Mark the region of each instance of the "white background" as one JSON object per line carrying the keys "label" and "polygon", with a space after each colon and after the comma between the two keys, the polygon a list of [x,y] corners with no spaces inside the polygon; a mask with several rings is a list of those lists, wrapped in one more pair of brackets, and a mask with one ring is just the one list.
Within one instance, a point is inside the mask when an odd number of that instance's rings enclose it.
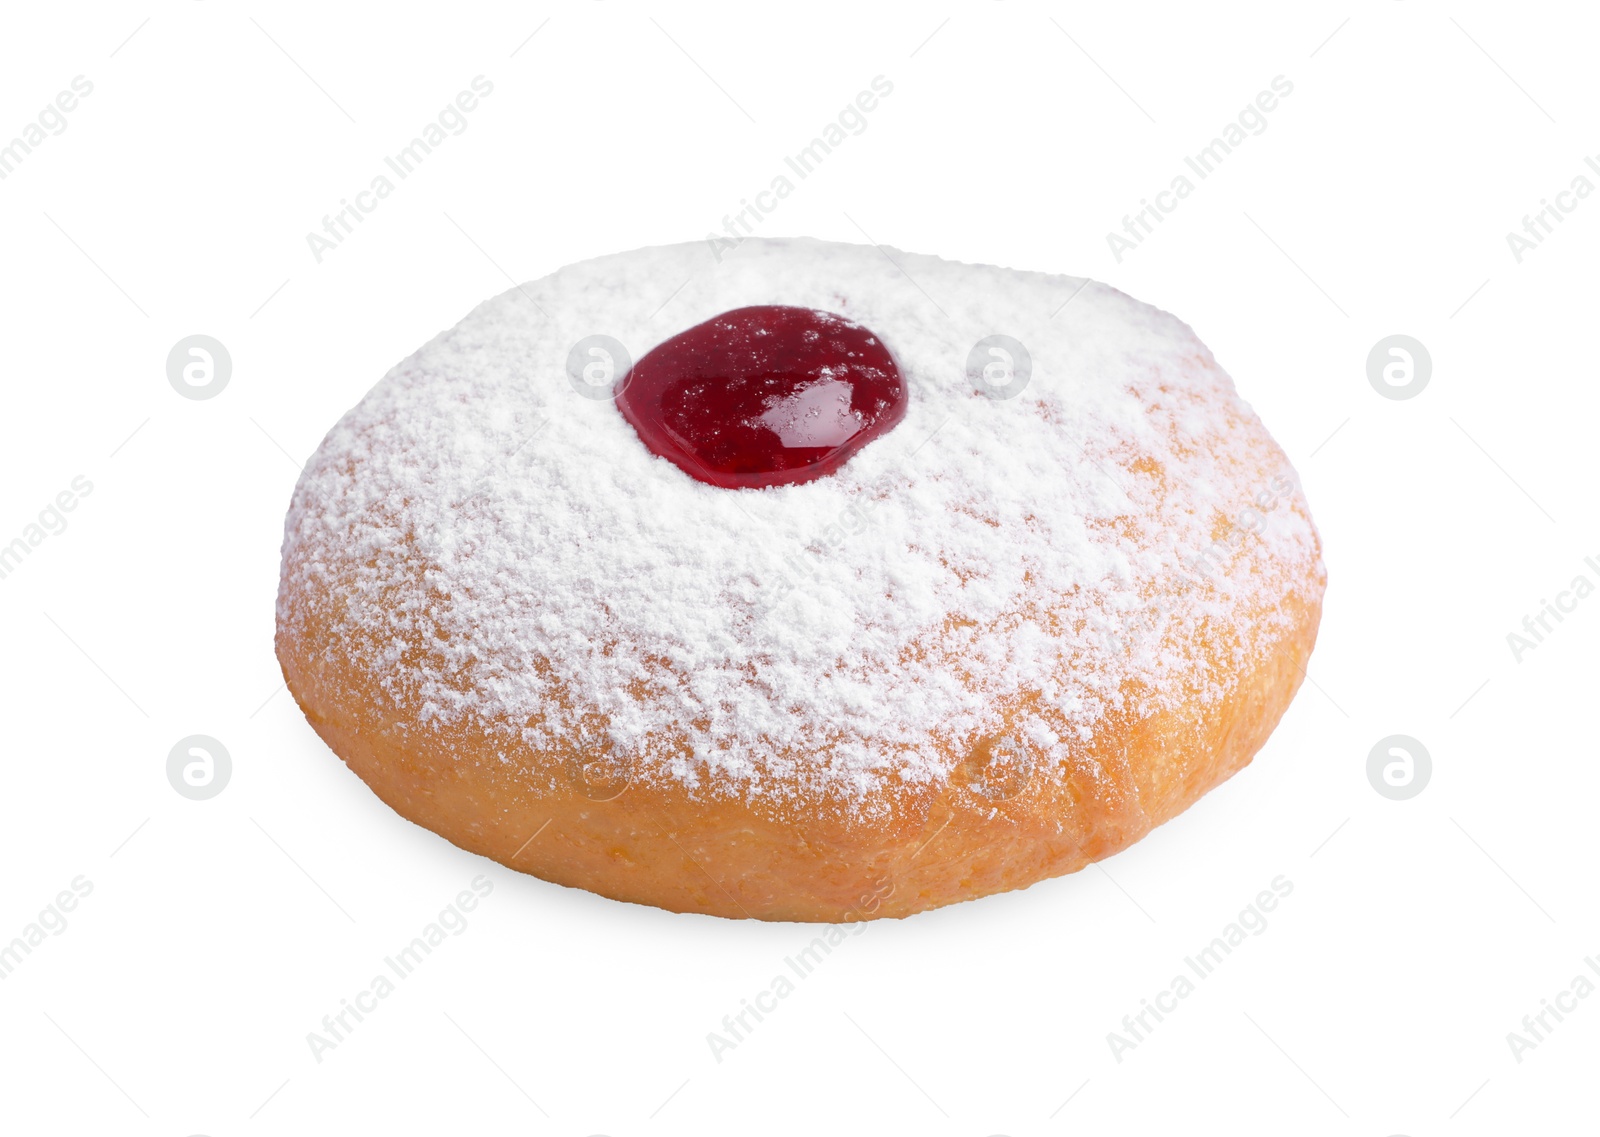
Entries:
{"label": "white background", "polygon": [[[94,490],[0,587],[6,776],[0,804],[0,941],[16,935],[79,874],[93,893],[0,986],[0,1127],[26,1133],[233,1134],[461,1131],[612,1135],[716,1132],[1163,1133],[1174,1129],[1315,1134],[1570,1132],[1591,1118],[1600,998],[1590,998],[1517,1063],[1505,1037],[1600,954],[1593,696],[1600,600],[1589,599],[1519,664],[1505,637],[1600,554],[1593,516],[1597,195],[1518,265],[1505,238],[1600,153],[1595,17],[1582,6],[1396,3],[1232,6],[830,5],[367,6],[11,5],[1,37],[0,142],[20,130],[80,73],[95,89],[0,186],[0,308],[5,345],[0,544],[16,536],[79,474]],[[470,856],[391,813],[318,741],[283,690],[270,639],[282,517],[300,465],[333,422],[391,365],[488,296],[577,259],[707,234],[881,73],[895,92],[762,229],[1096,277],[1179,314],[1196,328],[1295,461],[1325,541],[1330,588],[1309,682],[1250,769],[1101,869],[859,931],[720,1064],[705,1035],[776,976],[813,930],[667,914],[541,883]],[[495,886],[472,920],[319,1065],[305,1039],[480,872]],[[1105,1038],[1279,873],[1295,885],[1272,919],[1120,1064]],[[352,236],[318,265],[304,238],[480,73],[495,92]],[[1105,236],[1280,74],[1295,85],[1268,122],[1120,265]],[[186,801],[165,778],[172,743],[195,732],[216,736],[233,755],[233,781],[213,801]],[[1380,398],[1365,377],[1368,349],[1395,331],[1428,345],[1434,376],[1416,399]],[[227,344],[234,373],[218,398],[192,402],[167,384],[167,350],[193,332]],[[1426,744],[1434,776],[1412,801],[1385,800],[1366,781],[1367,751],[1395,732]]]}

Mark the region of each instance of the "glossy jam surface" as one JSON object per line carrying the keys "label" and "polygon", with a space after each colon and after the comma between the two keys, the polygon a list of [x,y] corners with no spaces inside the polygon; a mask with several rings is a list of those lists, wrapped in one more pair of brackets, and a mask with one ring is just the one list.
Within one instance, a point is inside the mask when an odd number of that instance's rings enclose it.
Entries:
{"label": "glossy jam surface", "polygon": [[618,384],[617,405],[651,452],[671,460],[696,479],[727,488],[761,487],[806,482],[832,473],[868,442],[889,430],[905,415],[907,396],[899,369],[880,339],[867,329],[831,313],[789,306],[755,306],[731,310],[673,337],[646,354]]}

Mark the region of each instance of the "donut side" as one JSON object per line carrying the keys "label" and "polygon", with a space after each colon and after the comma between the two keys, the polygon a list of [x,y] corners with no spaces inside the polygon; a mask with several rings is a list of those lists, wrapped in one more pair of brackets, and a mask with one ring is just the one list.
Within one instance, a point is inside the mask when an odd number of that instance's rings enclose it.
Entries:
{"label": "donut side", "polygon": [[[1077,871],[1134,843],[1250,762],[1295,696],[1314,643],[1321,602],[1295,597],[1295,632],[1249,670],[1222,703],[1128,717],[1097,732],[1082,756],[1105,773],[1032,782],[1014,797],[997,801],[972,785],[989,758],[981,748],[948,757],[959,774],[937,792],[916,786],[888,799],[884,817],[852,824],[819,799],[812,820],[802,822],[735,800],[698,800],[680,783],[628,784],[611,800],[598,800],[577,783],[557,784],[532,793],[500,760],[505,738],[469,730],[448,739],[423,739],[375,700],[358,705],[324,694],[360,683],[302,643],[279,641],[288,686],[316,732],[391,809],[465,849],[540,878],[621,900],[730,918],[834,922],[903,916]],[[575,748],[523,757],[541,767],[574,770],[601,756]]]}
{"label": "donut side", "polygon": [[[1021,692],[1000,708],[1004,727],[961,749],[937,739],[950,776],[939,784],[885,783],[863,800],[821,784],[780,800],[703,792],[673,779],[649,778],[600,746],[569,738],[553,749],[530,750],[514,722],[423,722],[379,689],[366,660],[388,657],[396,667],[418,666],[431,649],[425,642],[394,643],[387,630],[352,628],[339,619],[351,572],[378,566],[324,565],[317,572],[284,573],[300,584],[281,598],[277,647],[286,682],[312,727],[393,810],[465,849],[540,878],[626,901],[731,918],[837,922],[906,915],[1068,874],[1129,846],[1247,764],[1269,737],[1300,685],[1319,625],[1323,584],[1320,557],[1311,557],[1300,579],[1285,580],[1280,593],[1165,649],[1185,654],[1195,679],[1192,698],[1155,700],[1136,688],[1054,769],[997,769],[997,744],[1013,723],[1043,718],[1069,737],[1073,724],[1038,698]],[[1258,481],[1286,463],[1269,439]],[[397,605],[417,582],[393,581]],[[557,700],[572,701],[572,693],[558,684]],[[1287,508],[1305,513],[1298,497]]]}

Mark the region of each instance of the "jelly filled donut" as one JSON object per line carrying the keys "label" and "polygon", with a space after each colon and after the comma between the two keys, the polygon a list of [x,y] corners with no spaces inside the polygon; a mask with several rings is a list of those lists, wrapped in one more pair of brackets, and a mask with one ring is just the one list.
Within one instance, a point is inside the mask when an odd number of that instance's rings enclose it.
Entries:
{"label": "jelly filled donut", "polygon": [[538,877],[624,900],[727,917],[838,922],[907,914],[1064,875],[1126,847],[1244,766],[1264,743],[1297,689],[1314,642],[1325,581],[1317,535],[1287,459],[1194,333],[1178,319],[1095,282],[814,240],[748,240],[726,255],[698,243],[645,249],[573,265],[488,301],[391,370],[329,433],[299,480],[286,521],[275,644],[290,691],[325,742],[394,810],[462,847]]}

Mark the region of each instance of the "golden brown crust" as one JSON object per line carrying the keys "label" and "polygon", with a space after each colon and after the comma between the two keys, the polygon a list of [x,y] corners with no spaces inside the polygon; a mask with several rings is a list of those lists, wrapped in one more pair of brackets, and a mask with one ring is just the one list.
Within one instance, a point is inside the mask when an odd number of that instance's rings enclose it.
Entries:
{"label": "golden brown crust", "polygon": [[[905,915],[1067,874],[1125,848],[1246,765],[1272,732],[1300,684],[1318,629],[1322,580],[1307,579],[1276,606],[1292,632],[1274,643],[1252,645],[1252,663],[1235,669],[1233,636],[1184,647],[1234,671],[1235,681],[1219,701],[1185,703],[1177,710],[1115,715],[1096,730],[1070,772],[995,770],[987,741],[969,755],[950,755],[956,772],[945,786],[905,785],[883,795],[874,814],[849,817],[819,801],[815,813],[798,821],[738,800],[693,794],[680,783],[617,779],[616,770],[582,771],[596,757],[572,746],[556,753],[506,755],[506,736],[464,727],[434,733],[387,715],[381,698],[308,619],[298,639],[280,632],[277,647],[288,686],[320,737],[394,810],[466,849],[546,880],[676,911],[777,920],[842,922]],[[530,768],[567,773],[535,785],[522,775]],[[1019,696],[1007,717],[1029,701]]]}

